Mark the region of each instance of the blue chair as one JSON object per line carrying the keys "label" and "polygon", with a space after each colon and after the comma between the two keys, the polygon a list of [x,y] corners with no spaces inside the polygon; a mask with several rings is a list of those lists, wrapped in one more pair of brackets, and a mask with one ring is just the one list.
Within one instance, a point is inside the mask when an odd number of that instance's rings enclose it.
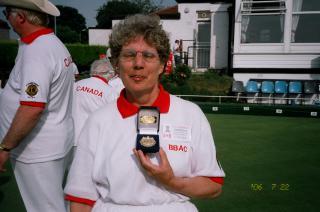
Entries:
{"label": "blue chair", "polygon": [[286,81],[280,80],[279,81],[275,81],[275,93],[282,94],[286,94],[288,91],[288,85]]}
{"label": "blue chair", "polygon": [[261,87],[261,91],[262,93],[273,94],[274,92],[274,83],[271,81],[263,81]]}
{"label": "blue chair", "polygon": [[289,90],[290,98],[295,98],[290,100],[291,104],[299,104],[301,103],[301,99],[298,99],[301,97],[302,91],[302,83],[299,81],[290,81],[289,84]]}
{"label": "blue chair", "polygon": [[274,92],[274,85],[273,81],[263,81],[261,85],[261,91],[263,95],[262,96],[262,97],[266,97],[262,99],[262,103],[266,103],[270,104],[273,103],[273,99],[271,98]]}
{"label": "blue chair", "polygon": [[275,81],[275,86],[274,103],[277,104],[287,104],[287,100],[285,98],[288,92],[288,85],[286,81],[282,80],[279,80]]}
{"label": "blue chair", "polygon": [[258,83],[257,81],[249,80],[247,83],[246,88],[246,92],[249,93],[258,93],[259,91]]}
{"label": "blue chair", "polygon": [[259,94],[259,86],[258,82],[253,80],[249,80],[246,85],[246,89],[247,97],[248,97],[247,99],[248,103],[257,103],[257,98]]}
{"label": "blue chair", "polygon": [[302,83],[299,81],[293,81],[289,82],[289,93],[296,94],[301,94],[302,92]]}

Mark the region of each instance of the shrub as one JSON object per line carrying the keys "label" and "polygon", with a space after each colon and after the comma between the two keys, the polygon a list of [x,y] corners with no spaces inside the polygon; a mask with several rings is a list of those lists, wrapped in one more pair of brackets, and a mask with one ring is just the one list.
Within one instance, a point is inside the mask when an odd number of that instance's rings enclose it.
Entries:
{"label": "shrub", "polygon": [[[88,70],[91,64],[94,60],[99,59],[99,55],[101,54],[105,54],[106,52],[106,47],[104,46],[92,46],[81,44],[66,44],[66,46],[79,70],[81,72]],[[6,72],[10,72],[14,65],[15,58],[17,54],[18,46],[18,42],[16,41],[0,41],[0,49],[1,47],[0,55],[1,73],[2,71]]]}

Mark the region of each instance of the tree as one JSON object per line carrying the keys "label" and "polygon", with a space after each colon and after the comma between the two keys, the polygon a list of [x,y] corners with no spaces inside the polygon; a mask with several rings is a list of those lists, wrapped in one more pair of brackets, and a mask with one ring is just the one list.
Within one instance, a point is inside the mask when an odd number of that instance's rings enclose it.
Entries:
{"label": "tree", "polygon": [[59,5],[57,5],[57,6],[60,11],[60,16],[56,18],[57,36],[65,43],[86,42],[87,42],[88,38],[88,36],[84,32],[86,29],[86,21],[84,17],[79,13],[77,9],[71,7]]}
{"label": "tree", "polygon": [[149,13],[158,9],[159,7],[154,5],[151,0],[124,0],[120,1],[116,0],[111,0],[101,6],[98,10],[98,12],[96,18],[98,24],[97,25],[98,28],[109,28],[109,30],[112,26],[112,19],[117,18],[122,18],[127,15],[139,13],[143,13],[145,14]]}

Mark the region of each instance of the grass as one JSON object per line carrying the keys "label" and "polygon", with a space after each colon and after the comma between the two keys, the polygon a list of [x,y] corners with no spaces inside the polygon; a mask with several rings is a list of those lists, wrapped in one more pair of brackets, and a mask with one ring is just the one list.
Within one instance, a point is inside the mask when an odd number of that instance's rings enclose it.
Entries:
{"label": "grass", "polygon": [[320,178],[320,144],[319,140],[320,134],[320,123],[317,119],[288,117],[258,116],[230,115],[206,115],[214,127],[214,135],[216,144],[218,151],[218,156],[227,175],[222,196],[215,200],[198,200],[194,201],[202,212],[220,211],[229,212],[254,211],[265,212],[306,211],[310,212],[319,210],[320,204],[318,200],[320,187],[318,182]]}
{"label": "grass", "polygon": [[[201,212],[221,211],[226,212],[258,211],[263,212],[291,212],[300,211],[311,212],[319,210],[320,204],[318,200],[320,188],[319,180],[320,176],[320,123],[318,119],[308,118],[263,116],[229,115],[215,114],[206,114],[212,126],[219,159],[227,175],[223,189],[223,194],[215,200],[193,200]],[[21,212],[25,211],[13,177],[8,173],[0,175],[0,206],[1,212]]]}

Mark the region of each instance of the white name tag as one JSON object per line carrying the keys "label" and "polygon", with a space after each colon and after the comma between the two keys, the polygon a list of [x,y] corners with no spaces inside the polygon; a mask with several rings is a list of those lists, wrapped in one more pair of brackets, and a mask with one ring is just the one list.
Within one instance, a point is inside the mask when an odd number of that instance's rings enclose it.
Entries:
{"label": "white name tag", "polygon": [[164,139],[182,141],[191,141],[191,127],[185,126],[179,126],[167,125],[163,125],[162,130],[162,138]]}

